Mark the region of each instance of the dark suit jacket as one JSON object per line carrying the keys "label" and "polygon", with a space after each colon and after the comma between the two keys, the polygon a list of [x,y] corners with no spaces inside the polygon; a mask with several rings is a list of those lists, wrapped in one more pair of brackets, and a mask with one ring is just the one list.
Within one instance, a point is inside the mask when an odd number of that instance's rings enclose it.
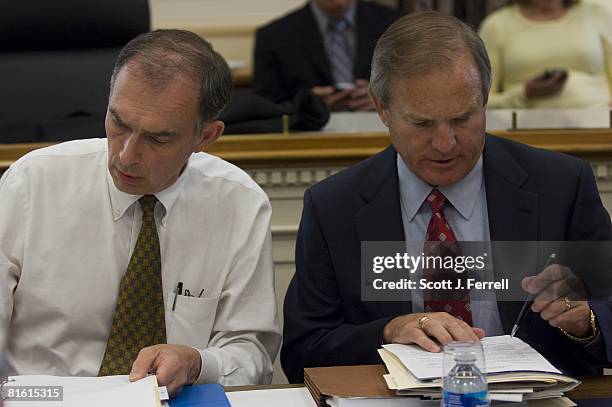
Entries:
{"label": "dark suit jacket", "polygon": [[[296,272],[286,294],[284,308],[284,342],[281,352],[282,366],[291,383],[303,381],[303,367],[382,363],[376,352],[383,340],[383,328],[392,317],[411,312],[411,302],[362,302],[360,288],[360,241],[404,241],[395,150],[390,147],[384,151],[311,187],[306,193],[296,248]],[[612,233],[609,216],[602,205],[590,166],[582,160],[549,151],[540,150],[492,136],[487,136],[483,156],[483,163],[491,241],[565,241],[612,240]],[[608,302],[591,302],[603,335],[607,360],[597,360],[579,344],[573,343],[536,314],[528,313],[519,333],[529,332],[526,340],[559,368],[572,375],[595,375],[612,360],[612,313]],[[509,333],[522,304],[510,301],[497,303],[505,332]]]}
{"label": "dark suit jacket", "polygon": [[[253,88],[256,93],[274,100],[282,100],[303,88],[310,88],[317,85],[332,85],[334,81],[330,68],[330,64],[318,26],[309,4],[257,30],[255,43]],[[356,12],[356,60],[354,66],[354,78],[369,79],[372,54],[377,40],[387,27],[399,16],[399,12],[371,3],[358,0]]]}

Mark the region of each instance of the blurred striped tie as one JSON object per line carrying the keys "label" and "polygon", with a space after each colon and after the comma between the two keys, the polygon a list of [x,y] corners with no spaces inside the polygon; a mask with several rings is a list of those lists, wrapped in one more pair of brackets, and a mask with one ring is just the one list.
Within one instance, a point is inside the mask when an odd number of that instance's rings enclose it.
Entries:
{"label": "blurred striped tie", "polygon": [[102,363],[97,376],[118,375],[129,374],[133,363],[142,348],[166,342],[166,336],[161,271],[161,264],[159,240],[154,217],[154,211],[157,200],[154,195],[146,195],[138,200],[143,209],[142,224],[133,253],[126,272],[120,284],[116,310]]}
{"label": "blurred striped tie", "polygon": [[347,37],[348,33],[348,21],[344,18],[340,19],[331,19],[329,23],[328,36],[328,51],[332,73],[335,83],[347,82],[352,83],[354,78],[353,75],[353,59],[352,54]]}

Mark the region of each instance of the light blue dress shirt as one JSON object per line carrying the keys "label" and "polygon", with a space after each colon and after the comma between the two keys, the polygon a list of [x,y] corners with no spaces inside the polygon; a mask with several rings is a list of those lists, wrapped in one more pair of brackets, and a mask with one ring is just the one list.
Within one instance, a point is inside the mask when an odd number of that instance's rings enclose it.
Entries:
{"label": "light blue dress shirt", "polygon": [[[472,170],[460,181],[450,186],[437,188],[448,198],[443,210],[445,217],[455,234],[458,241],[471,241],[486,242],[490,241],[489,226],[483,168],[483,160],[481,156]],[[431,210],[425,200],[433,188],[418,177],[408,168],[398,153],[397,162],[402,218],[407,250],[412,251],[419,245],[422,249],[423,242],[431,216]],[[480,296],[479,300],[471,299],[471,303],[473,326],[484,329],[487,336],[503,335],[504,333],[494,292],[488,292],[485,299]],[[424,311],[424,304],[422,290],[411,290],[412,311],[416,313]],[[418,281],[421,277],[422,273],[420,269],[409,278]]]}

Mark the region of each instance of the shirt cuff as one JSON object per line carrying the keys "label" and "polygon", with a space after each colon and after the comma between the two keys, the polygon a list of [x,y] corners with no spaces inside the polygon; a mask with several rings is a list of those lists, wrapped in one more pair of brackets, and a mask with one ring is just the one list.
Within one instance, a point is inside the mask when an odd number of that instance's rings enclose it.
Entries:
{"label": "shirt cuff", "polygon": [[211,383],[219,383],[219,362],[217,358],[214,353],[207,349],[202,350],[196,349],[199,352],[201,360],[201,367],[200,374],[197,380],[196,384]]}

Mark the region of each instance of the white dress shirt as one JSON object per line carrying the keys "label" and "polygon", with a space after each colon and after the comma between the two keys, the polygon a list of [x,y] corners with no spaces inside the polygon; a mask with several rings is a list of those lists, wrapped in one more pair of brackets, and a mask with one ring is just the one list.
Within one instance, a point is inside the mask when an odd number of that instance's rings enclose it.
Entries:
{"label": "white dress shirt", "polygon": [[[107,140],[98,139],[69,142],[34,151],[14,163],[0,181],[0,345],[5,342],[17,373],[86,376],[97,375],[111,328],[121,279],[125,272],[141,226],[142,209],[137,202],[140,196],[126,194],[117,189],[107,169]],[[201,353],[202,368],[198,382],[218,382],[224,385],[270,383],[272,375],[272,364],[280,345],[280,329],[276,313],[270,228],[271,208],[267,196],[248,175],[235,166],[207,153],[192,154],[182,174],[172,186],[156,194],[158,200],[155,215],[160,242],[167,343],[193,346]],[[180,281],[193,297],[179,295],[173,310],[176,287]]]}

